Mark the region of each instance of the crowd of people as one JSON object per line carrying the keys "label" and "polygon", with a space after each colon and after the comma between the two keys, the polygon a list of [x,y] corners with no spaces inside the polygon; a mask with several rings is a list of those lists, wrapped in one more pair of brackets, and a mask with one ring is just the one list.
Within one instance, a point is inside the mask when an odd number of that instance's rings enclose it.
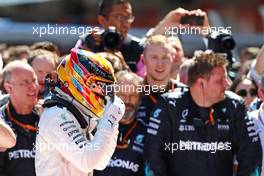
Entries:
{"label": "crowd of people", "polygon": [[[168,35],[165,28],[181,26],[188,27],[210,28],[206,13],[199,9],[190,11],[180,8],[170,12],[141,39],[131,35],[129,31],[134,20],[132,6],[128,0],[102,0],[99,5],[98,22],[106,31],[111,29],[118,43],[114,46],[106,42],[102,31],[95,31],[80,38],[68,54],[62,55],[56,45],[48,41],[38,42],[28,46],[7,46],[2,43],[0,51],[2,64],[1,78],[0,117],[0,176],[39,176],[43,175],[84,176],[90,175],[99,176],[113,175],[128,176],[191,176],[195,175],[210,176],[256,176],[264,174],[263,154],[264,144],[264,44],[261,48],[253,47],[243,49],[240,54],[239,64],[230,65],[227,53],[221,53],[211,50],[195,51],[192,58],[185,57],[181,41],[177,36]],[[182,18],[193,15],[203,18],[203,24],[182,24]],[[230,69],[236,70],[235,76],[229,77]],[[203,37],[207,37],[209,33],[202,33]]]}

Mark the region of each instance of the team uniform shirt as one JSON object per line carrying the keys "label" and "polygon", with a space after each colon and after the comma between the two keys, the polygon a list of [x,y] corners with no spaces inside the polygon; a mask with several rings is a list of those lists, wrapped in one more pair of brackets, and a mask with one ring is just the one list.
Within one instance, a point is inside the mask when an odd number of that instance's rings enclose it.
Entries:
{"label": "team uniform shirt", "polygon": [[[36,176],[34,163],[35,159],[35,148],[36,130],[31,131],[20,126],[10,119],[14,119],[13,118],[21,123],[32,126],[32,127],[36,127],[39,120],[39,117],[36,111],[33,110],[30,114],[25,115],[21,115],[17,113],[11,103],[7,104],[0,109],[0,114],[1,118],[11,127],[14,132],[16,136],[16,144],[13,148],[8,149],[4,152],[0,152],[0,176]],[[9,107],[9,112],[8,110]]]}
{"label": "team uniform shirt", "polygon": [[[259,135],[262,147],[262,151],[263,151],[264,147],[264,111],[262,109],[263,104],[261,105],[259,110],[256,110],[250,113],[249,116],[252,117],[255,124],[256,130]],[[264,165],[263,161],[264,157],[264,152],[262,152],[262,168],[261,176],[264,176]]]}
{"label": "team uniform shirt", "polygon": [[[94,176],[129,176],[143,176],[144,174],[143,152],[144,146],[145,126],[136,120],[133,120],[135,121],[128,125],[120,124],[119,129],[119,134],[118,138],[119,138],[116,149],[111,159],[106,168],[102,171],[95,171]],[[128,133],[128,137],[123,144],[122,140]]]}
{"label": "team uniform shirt", "polygon": [[165,87],[162,87],[162,89],[158,91],[154,91],[157,89],[151,88],[151,86],[146,84],[144,86],[144,94],[141,99],[141,104],[140,104],[136,113],[136,117],[140,122],[146,126],[148,125],[149,121],[150,114],[154,107],[161,95],[169,91],[174,91],[175,88],[181,88],[186,86],[181,83],[171,79]]}
{"label": "team uniform shirt", "polygon": [[36,163],[35,161],[36,172],[38,176],[78,176],[91,176],[93,173],[93,169],[103,170],[108,163],[115,149],[118,132],[118,125],[114,125],[111,129],[107,128],[98,127],[94,137],[89,134],[86,129],[82,129],[74,115],[64,107],[54,106],[44,110],[41,116],[39,124],[39,130],[36,141]]}
{"label": "team uniform shirt", "polygon": [[240,176],[248,176],[254,172],[258,172],[260,168],[262,154],[260,142],[259,138],[255,130],[253,121],[246,115],[246,110],[242,99],[231,92],[225,92],[225,99],[214,105],[210,108],[204,108],[197,106],[193,99],[188,88],[182,90],[166,94],[158,103],[150,117],[145,143],[144,152],[146,176],[192,176],[198,174],[204,176],[232,176],[233,170],[234,154],[239,164],[237,174]]}

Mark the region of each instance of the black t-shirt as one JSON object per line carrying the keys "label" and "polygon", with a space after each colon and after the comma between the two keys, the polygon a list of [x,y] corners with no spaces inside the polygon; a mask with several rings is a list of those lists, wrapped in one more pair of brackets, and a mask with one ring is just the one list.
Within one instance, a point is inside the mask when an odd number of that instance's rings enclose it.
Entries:
{"label": "black t-shirt", "polygon": [[[140,59],[140,56],[143,52],[144,48],[140,43],[140,39],[130,34],[126,34],[128,35],[124,38],[122,45],[121,45],[119,50],[122,54],[126,63],[134,73],[135,71],[136,73],[137,69],[136,65]],[[93,52],[102,52],[104,51],[104,47],[102,45],[100,46],[95,46],[94,44],[94,40],[90,37],[92,37],[91,34],[87,34],[89,35],[85,35],[81,40],[82,45],[87,47],[93,50]]]}
{"label": "black t-shirt", "polygon": [[[35,176],[35,166],[34,162],[35,154],[34,145],[36,137],[36,131],[31,131],[27,130],[11,121],[10,117],[8,117],[7,108],[7,104],[0,109],[1,114],[0,115],[4,120],[12,129],[16,135],[16,145],[12,148],[8,149],[4,152],[0,152],[0,176]],[[29,125],[36,127],[39,120],[38,114],[33,110],[30,114],[24,115],[17,114],[12,105],[10,103],[10,112],[11,116],[21,123]]]}
{"label": "black t-shirt", "polygon": [[137,69],[136,65],[140,59],[140,55],[142,54],[144,49],[142,45],[140,45],[140,40],[136,37],[129,34],[128,34],[124,41],[123,45],[121,46],[120,50],[127,64],[134,73],[135,71],[136,73]]}
{"label": "black t-shirt", "polygon": [[[118,141],[117,145],[122,147],[117,147],[107,167],[102,171],[94,171],[94,176],[143,176],[144,172],[143,167],[144,169],[143,160],[144,138],[146,131],[145,133],[146,128],[141,123],[136,120],[135,121],[128,125],[120,124],[119,129]],[[120,141],[121,137],[125,137],[127,133],[127,132],[132,129],[132,131],[128,137],[127,140],[127,147],[124,147],[124,142],[122,146]],[[132,127],[134,126],[135,128]]]}
{"label": "black t-shirt", "polygon": [[239,163],[237,176],[248,176],[260,169],[262,155],[260,141],[254,128],[254,124],[250,118],[246,116],[246,110],[242,98],[231,92],[226,91],[225,95],[225,99],[215,104],[209,108],[200,108],[194,101],[188,88],[181,91],[177,91],[163,95],[162,97],[154,108],[150,118],[146,136],[145,137],[144,155],[146,166],[145,171],[160,176],[191,176],[195,175],[210,176],[232,176],[233,172],[233,163],[235,154]]}
{"label": "black t-shirt", "polygon": [[[146,126],[148,125],[150,114],[161,95],[168,92],[169,91],[174,91],[175,88],[181,88],[187,86],[185,85],[172,79],[170,80],[169,80],[168,84],[165,89],[162,89],[165,91],[152,92],[154,91],[146,92],[145,92],[141,99],[141,103],[136,113],[136,117],[140,122]],[[150,90],[152,90],[151,87]]]}

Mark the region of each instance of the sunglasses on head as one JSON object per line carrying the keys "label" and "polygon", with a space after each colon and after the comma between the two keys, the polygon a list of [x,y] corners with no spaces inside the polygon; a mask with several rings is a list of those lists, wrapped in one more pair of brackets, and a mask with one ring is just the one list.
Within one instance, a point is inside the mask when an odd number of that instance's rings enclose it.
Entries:
{"label": "sunglasses on head", "polygon": [[252,88],[248,90],[244,89],[238,90],[236,93],[242,97],[246,97],[249,92],[250,97],[251,96],[257,96],[257,89]]}

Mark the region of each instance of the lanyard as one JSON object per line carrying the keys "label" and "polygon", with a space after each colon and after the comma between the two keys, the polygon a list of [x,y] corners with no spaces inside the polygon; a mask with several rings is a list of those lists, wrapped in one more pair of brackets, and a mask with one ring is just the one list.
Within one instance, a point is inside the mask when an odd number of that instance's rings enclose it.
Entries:
{"label": "lanyard", "polygon": [[213,115],[213,110],[211,108],[209,115],[209,121],[211,124],[212,125],[216,124],[215,123]]}
{"label": "lanyard", "polygon": [[24,124],[15,119],[11,114],[10,109],[10,103],[8,103],[7,106],[7,111],[9,119],[17,125],[25,129],[36,132],[37,130],[38,129],[34,126],[26,124]]}
{"label": "lanyard", "polygon": [[129,136],[133,131],[137,125],[137,120],[135,120],[135,121],[124,136],[124,139],[123,137],[121,141],[119,145],[118,143],[116,147],[120,149],[124,149],[128,147],[129,143],[127,139],[128,139]]}
{"label": "lanyard", "polygon": [[157,99],[152,95],[147,96],[149,97],[151,101],[155,104],[157,103]]}

